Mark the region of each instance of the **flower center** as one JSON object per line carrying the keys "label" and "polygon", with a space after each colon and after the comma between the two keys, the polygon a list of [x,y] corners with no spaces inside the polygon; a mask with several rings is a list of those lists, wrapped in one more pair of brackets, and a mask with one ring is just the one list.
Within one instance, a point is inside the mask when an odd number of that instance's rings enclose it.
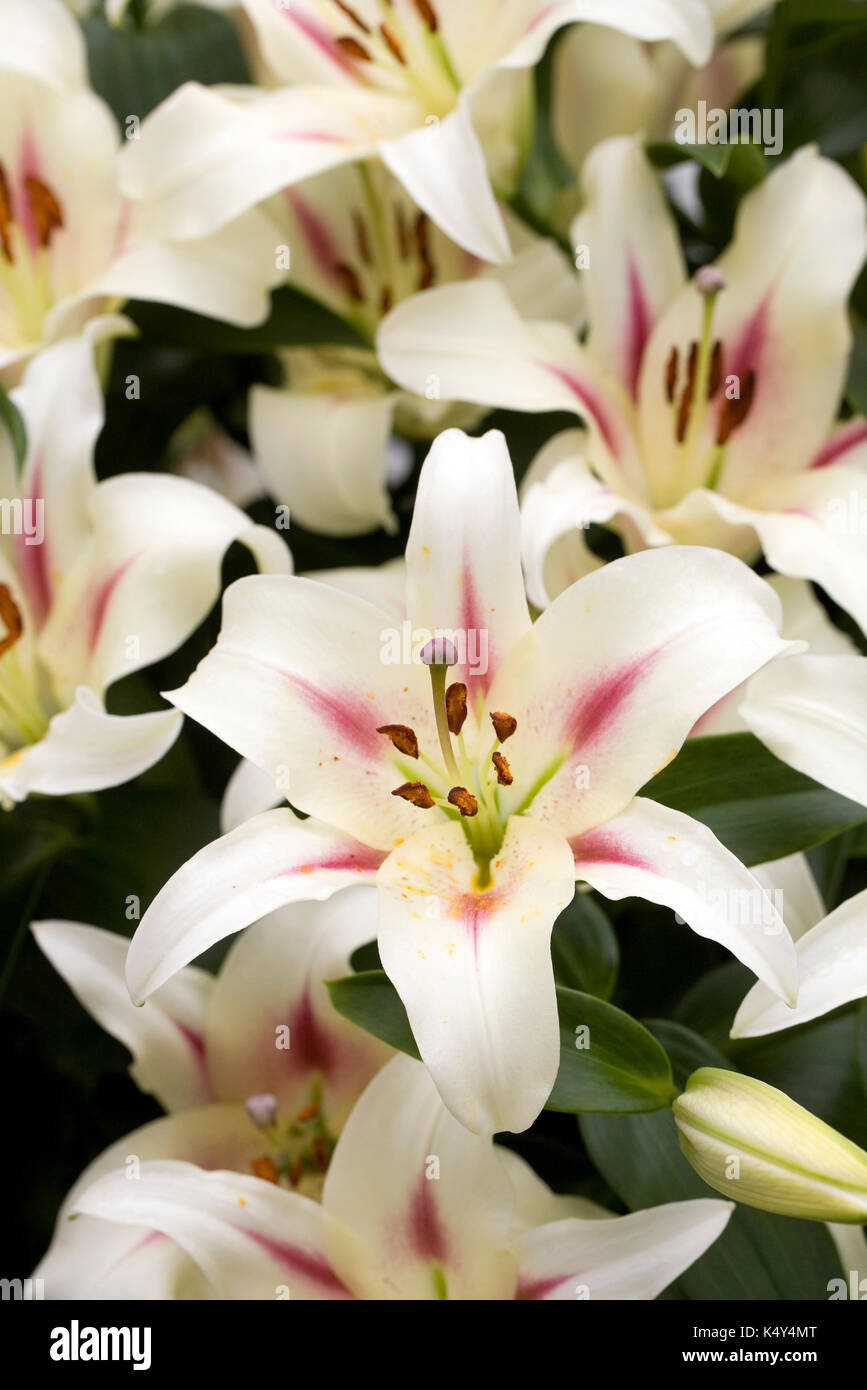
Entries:
{"label": "flower center", "polygon": [[16,210],[4,168],[0,163],[0,280],[23,338],[32,341],[41,337],[43,320],[54,301],[50,272],[50,246],[55,233],[64,227],[63,209],[53,190],[35,175],[25,175]]}
{"label": "flower center", "polygon": [[[494,737],[483,753],[474,759],[467,752],[462,729],[467,716],[467,686],[461,682],[447,683],[447,669],[457,663],[457,650],[449,638],[437,637],[426,644],[419,657],[429,669],[440,759],[432,758],[420,749],[416,733],[408,726],[400,724],[381,725],[376,731],[388,737],[401,757],[394,762],[409,778],[391,793],[422,810],[438,808],[445,816],[460,823],[478,866],[478,887],[487,887],[491,880],[490,863],[502,847],[508,816],[500,808],[499,787],[512,785],[514,780],[509,763],[499,747],[517,730],[517,720],[501,710],[490,713]],[[423,780],[417,780],[403,758],[423,762],[428,770]]]}
{"label": "flower center", "polygon": [[[724,344],[712,331],[717,298],[726,287],[724,276],[714,267],[705,267],[696,274],[695,285],[703,299],[701,339],[693,340],[683,357],[685,370],[681,371],[681,350],[673,344],[665,366],[664,385],[666,399],[671,409],[673,434],[681,452],[681,467],[674,481],[675,492],[661,500],[661,506],[672,505],[696,488],[716,489],[719,485],[725,464],[725,448],[731,436],[747,419],[755,397],[756,373],[753,366],[727,377]],[[709,412],[718,401],[717,421],[714,441],[709,451],[702,453],[698,448]]]}
{"label": "flower center", "polygon": [[267,1140],[269,1149],[251,1162],[251,1169],[256,1176],[293,1191],[301,1191],[302,1195],[319,1199],[336,1140],[327,1127],[323,1116],[321,1084],[316,1080],[310,1085],[309,1100],[292,1118],[280,1117],[277,1098],[267,1093],[247,1098],[245,1109],[251,1121]]}
{"label": "flower center", "polygon": [[23,632],[22,615],[7,584],[0,584],[0,620],[6,632],[0,638],[0,741],[12,750],[39,741],[47,730],[49,722],[40,702],[33,675],[21,657],[21,648],[18,644]]}
{"label": "flower center", "polygon": [[335,35],[336,46],[360,82],[391,92],[404,92],[421,105],[428,114],[442,116],[452,109],[460,84],[441,34],[435,6],[430,0],[413,0],[399,9],[393,0],[376,0],[377,17],[364,18],[350,5],[342,0],[329,0],[325,7],[330,23],[339,22],[341,31]]}

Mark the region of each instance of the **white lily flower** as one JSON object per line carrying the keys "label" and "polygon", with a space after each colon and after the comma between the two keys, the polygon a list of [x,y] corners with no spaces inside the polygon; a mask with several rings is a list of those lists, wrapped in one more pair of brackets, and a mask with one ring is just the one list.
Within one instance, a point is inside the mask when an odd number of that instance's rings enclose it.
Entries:
{"label": "white lily flower", "polygon": [[279,282],[273,225],[262,213],[252,211],[199,238],[176,243],[154,234],[143,210],[130,207],[118,187],[120,135],[107,105],[84,85],[85,55],[82,31],[60,0],[0,0],[0,74],[3,90],[0,130],[0,368],[22,360],[43,345],[78,332],[86,321],[112,312],[129,298],[157,300],[246,326],[260,322],[268,312],[269,290]]}
{"label": "white lily flower", "polygon": [[734,1204],[711,1199],[677,1202],[618,1217],[579,1199],[554,1195],[519,1158],[468,1132],[448,1114],[423,1066],[399,1055],[374,1078],[355,1107],[337,1143],[326,1177],[321,1205],[269,1183],[228,1171],[205,1172],[190,1162],[144,1162],[134,1182],[122,1171],[110,1172],[78,1191],[70,1207],[94,1228],[92,1240],[116,1238],[117,1224],[132,1227],[140,1242],[166,1236],[194,1264],[207,1291],[193,1285],[194,1295],[227,1299],[360,1300],[638,1300],[654,1298],[712,1245],[727,1225]]}
{"label": "white lily flower", "polygon": [[379,333],[378,346],[384,369],[399,383],[413,390],[433,375],[443,398],[535,411],[567,409],[582,417],[588,428],[556,436],[541,452],[525,485],[525,561],[530,599],[544,607],[552,567],[556,589],[599,563],[586,547],[583,529],[593,522],[615,527],[629,550],[680,542],[713,545],[752,560],[763,551],[772,569],[815,581],[867,628],[867,552],[863,540],[867,422],[857,418],[835,428],[851,340],[845,302],[867,251],[866,198],[847,173],[809,147],[800,150],[742,201],[733,243],[718,263],[687,284],[679,241],[656,177],[635,140],[617,138],[596,149],[584,168],[587,205],[574,229],[575,240],[590,251],[591,268],[585,275],[591,334],[583,346],[561,327],[522,319],[496,284],[485,282],[433,289],[394,308]]}
{"label": "white lily flower", "polygon": [[701,934],[721,942],[786,998],[794,998],[793,942],[772,911],[772,929],[750,929],[737,919],[735,889],[760,886],[704,825],[635,794],[677,751],[702,711],[787,646],[777,635],[779,604],[771,589],[731,556],[696,548],[674,548],[621,560],[575,585],[531,624],[521,575],[518,504],[508,451],[499,432],[474,440],[452,430],[438,437],[422,470],[407,557],[407,613],[403,625],[366,599],[309,579],[251,577],[227,590],[221,638],[187,684],[167,697],[268,774],[292,805],[314,818],[301,822],[286,808],[252,817],[184,865],[150,904],[131,945],[126,978],[139,1001],[213,942],[288,900],[326,895],[350,882],[377,881],[380,892],[379,949],[384,966],[404,1001],[417,1043],[448,1107],[472,1130],[526,1129],[544,1105],[557,1074],[559,1037],[549,936],[579,877],[612,898],[637,895],[672,907]]}
{"label": "white lily flower", "polygon": [[558,148],[577,173],[593,147],[610,137],[642,133],[647,138],[664,140],[672,135],[676,112],[695,109],[700,99],[709,107],[726,110],[763,73],[764,36],[751,33],[732,38],[731,33],[763,11],[771,9],[776,0],[708,0],[717,43],[710,61],[700,69],[691,68],[675,44],[665,41],[650,45],[624,32],[596,25],[575,26],[564,34],[554,52],[551,121]]}
{"label": "white lily flower", "polygon": [[449,240],[420,210],[388,170],[370,161],[338,168],[289,189],[266,205],[291,256],[291,283],[348,322],[367,345],[286,348],[280,355],[286,384],[279,388],[256,384],[250,392],[249,427],[253,451],[269,491],[305,528],[342,537],[381,527],[393,532],[398,528],[386,486],[389,446],[394,430],[407,437],[429,439],[449,424],[470,428],[484,415],[482,408],[439,401],[433,381],[416,394],[398,390],[381,370],[372,342],[388,308],[422,288],[488,274],[497,275],[519,312],[549,312],[576,329],[584,311],[571,263],[552,242],[539,239],[511,216],[508,221],[516,258],[504,267],[489,267]]}
{"label": "white lily flower", "polygon": [[159,660],[182,644],[207,614],[219,594],[221,557],[233,540],[243,541],[266,571],[287,572],[292,563],[283,539],[201,485],[160,474],[124,474],[97,484],[92,461],[93,447],[103,424],[103,404],[89,340],[77,337],[47,348],[28,364],[21,386],[10,393],[25,422],[29,450],[19,477],[11,439],[0,435],[0,621],[0,797],[9,804],[35,792],[58,795],[114,786],[136,776],[162,757],[179,733],[181,721],[173,709],[125,717],[107,713],[102,698],[115,680]]}
{"label": "white lily flower", "polygon": [[336,1013],[323,981],[347,973],[352,952],[376,932],[376,894],[371,888],[356,888],[337,895],[326,904],[298,904],[279,910],[244,933],[232,947],[216,978],[192,966],[181,972],[141,1009],[134,1008],[123,980],[127,938],[79,923],[51,920],[32,924],[38,945],[96,1021],[131,1051],[131,1074],[141,1090],[152,1093],[169,1113],[119,1140],[89,1165],[63,1203],[52,1244],[39,1267],[49,1297],[185,1296],[176,1290],[195,1273],[181,1251],[168,1240],[154,1253],[152,1240],[84,1218],[69,1223],[78,1195],[103,1174],[135,1161],[178,1160],[206,1169],[228,1168],[318,1199],[331,1152],[356,1099],[393,1051]]}
{"label": "white lily flower", "polygon": [[673,39],[693,63],[704,64],[712,47],[712,24],[704,0],[513,0],[497,6],[495,17],[461,0],[359,0],[349,5],[327,0],[243,0],[266,61],[281,89],[258,93],[185,84],[142,123],[142,138],[124,152],[123,188],[129,197],[146,202],[168,236],[199,237],[282,189],[338,165],[378,156],[405,187],[410,196],[452,240],[483,260],[502,261],[509,257],[508,238],[490,181],[478,128],[494,98],[500,101],[499,126],[503,124],[503,100],[521,72],[536,63],[554,31],[578,19],[614,27],[646,40]]}
{"label": "white lily flower", "polygon": [[867,889],[843,903],[800,937],[796,946],[801,984],[796,1009],[779,1009],[773,996],[759,983],[750,990],[739,1009],[732,1027],[731,1036],[740,1038],[761,1036],[809,1022],[845,1004],[867,996]]}

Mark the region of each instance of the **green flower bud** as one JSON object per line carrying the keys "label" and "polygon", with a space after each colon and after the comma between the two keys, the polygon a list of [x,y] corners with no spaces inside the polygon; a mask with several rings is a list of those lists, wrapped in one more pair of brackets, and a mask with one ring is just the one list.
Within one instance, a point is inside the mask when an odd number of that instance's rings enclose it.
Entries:
{"label": "green flower bud", "polygon": [[819,1221],[867,1223],[867,1153],[777,1089],[751,1077],[722,1069],[700,1068],[689,1079],[684,1093],[673,1104],[681,1148],[688,1161],[710,1187],[738,1201],[767,1211]]}

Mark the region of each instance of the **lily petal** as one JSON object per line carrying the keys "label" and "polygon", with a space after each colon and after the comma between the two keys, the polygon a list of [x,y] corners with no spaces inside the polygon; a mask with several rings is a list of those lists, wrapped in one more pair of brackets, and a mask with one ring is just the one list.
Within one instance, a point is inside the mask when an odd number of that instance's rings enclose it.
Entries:
{"label": "lily petal", "polygon": [[[418,1061],[398,1055],[373,1079],[346,1124],[326,1177],[322,1206],[339,1227],[327,1246],[336,1271],[367,1299],[499,1299],[511,1297],[516,1275],[515,1259],[508,1248],[513,1200],[511,1186],[492,1144],[465,1129],[445,1110],[430,1075]],[[358,1244],[346,1251],[339,1230],[351,1230]]]}
{"label": "lily petal", "polygon": [[204,237],[286,187],[345,162],[363,158],[373,153],[379,139],[411,130],[419,118],[415,103],[349,85],[340,88],[306,86],[254,93],[240,89],[220,90],[189,82],[181,86],[142,122],[139,140],[128,142],[120,158],[120,188],[127,198],[144,204],[150,230],[156,235],[183,239]]}
{"label": "lily petal", "polygon": [[787,1009],[763,983],[757,983],[746,996],[737,1013],[731,1031],[731,1037],[752,1037],[765,1035],[808,1022],[867,994],[867,889],[846,901],[800,938],[796,945],[800,982],[797,1004],[794,1009]]}
{"label": "lily petal", "polygon": [[189,966],[159,990],[148,1009],[136,1009],[130,998],[123,975],[129,941],[113,932],[75,922],[51,920],[31,924],[38,945],[87,1010],[104,1029],[128,1048],[133,1057],[129,1072],[140,1090],[153,1094],[167,1111],[187,1109],[210,1101],[214,1096],[204,1058],[203,1039],[207,1006],[215,982],[211,974]]}
{"label": "lily petal", "polygon": [[284,907],[251,926],[234,942],[215,983],[208,1008],[206,1029],[208,1069],[219,1097],[239,1100],[263,1092],[274,1094],[293,1116],[309,1102],[312,1082],[321,1082],[323,1115],[331,1134],[339,1133],[357,1097],[375,1072],[392,1056],[392,1049],[339,1015],[331,1004],[325,981],[349,974],[351,952],[377,935],[377,895],[374,887],[357,887],[338,892],[326,902],[300,902]]}
{"label": "lily petal", "polygon": [[536,0],[526,33],[502,61],[509,66],[525,66],[536,62],[544,50],[550,37],[563,25],[574,21],[609,26],[648,42],[671,38],[695,66],[703,66],[710,57],[714,39],[713,26],[706,5],[700,0],[561,0],[554,4]]}
{"label": "lily petal", "polygon": [[249,423],[253,451],[269,492],[276,501],[289,506],[290,516],[308,529],[328,536],[347,536],[383,528],[393,533],[398,527],[385,484],[387,448],[391,433],[396,393],[356,397],[340,392],[317,394],[257,385],[250,392]]}
{"label": "lily petal", "polygon": [[221,833],[226,834],[253,817],[280,806],[285,800],[285,795],[276,786],[272,778],[253,763],[242,758],[229,780],[221,803],[220,820]]}
{"label": "lily petal", "polygon": [[377,350],[383,368],[394,381],[422,396],[434,386],[440,398],[528,412],[568,410],[581,416],[599,439],[600,463],[641,485],[633,437],[633,409],[627,393],[575,340],[572,330],[563,323],[533,323],[523,320],[503,285],[490,277],[434,288],[400,303],[384,319],[377,336]]}
{"label": "lily petal", "polygon": [[178,711],[168,709],[145,714],[117,716],[107,713],[100,698],[88,686],[78,686],[71,706],[53,717],[45,736],[37,743],[21,748],[0,762],[0,792],[14,801],[23,801],[29,794],[63,795],[100,790],[130,781],[158,762],[173,745],[180,732],[183,720]]}
{"label": "lily petal", "polygon": [[599,829],[573,839],[576,875],[614,901],[634,895],[672,908],[698,935],[714,940],[726,947],[787,1003],[793,1004],[797,995],[797,968],[794,944],[780,915],[756,878],[701,822],[643,797],[636,797],[627,809]]}
{"label": "lily petal", "polygon": [[566,840],[540,823],[519,816],[509,821],[503,846],[491,865],[492,882],[484,891],[477,887],[477,867],[459,825],[439,823],[399,845],[384,863],[378,877],[381,900],[379,946],[383,965],[405,1004],[415,1040],[446,1105],[467,1128],[478,1134],[527,1129],[547,1101],[559,1065],[559,1032],[549,943],[552,925],[574,892],[574,869]]}
{"label": "lily petal", "polygon": [[83,87],[87,82],[87,63],[84,39],[80,28],[62,0],[51,0],[35,5],[25,0],[3,0],[0,4],[0,69],[17,71],[37,80],[60,92]]}
{"label": "lily petal", "polygon": [[78,1197],[76,1210],[103,1220],[153,1228],[170,1237],[188,1253],[209,1280],[217,1298],[245,1300],[289,1297],[293,1300],[352,1298],[333,1272],[322,1250],[323,1213],[319,1204],[260,1179],[225,1171],[206,1172],[189,1163],[156,1161],[142,1164],[137,1181],[128,1181],[126,1172],[107,1173]]}
{"label": "lily petal", "polygon": [[481,259],[497,263],[508,260],[511,253],[508,237],[489,179],[480,142],[474,128],[468,99],[461,97],[455,109],[443,118],[380,144],[380,153],[385,164],[400,181],[415,201],[453,241]]}
{"label": "lily petal", "polygon": [[120,677],[158,660],[182,644],[207,614],[220,592],[222,557],[234,539],[246,544],[263,570],[287,572],[292,560],[282,537],[266,527],[254,525],[244,513],[208,488],[179,477],[151,474],[123,474],[101,483],[90,500],[91,543],[64,581],[39,644],[43,656],[58,677],[73,684],[83,679],[100,691]]}
{"label": "lily petal", "polygon": [[605,141],[588,156],[582,175],[583,209],[571,228],[572,244],[590,248],[590,267],[582,273],[590,320],[589,348],[616,375],[632,396],[636,396],[643,357],[654,326],[685,283],[686,268],[674,219],[667,207],[658,177],[652,170],[637,138],[618,138]]}
{"label": "lily petal", "polygon": [[215,943],[291,901],[326,898],[342,887],[372,881],[383,856],[316,822],[299,820],[289,808],[271,811],[250,820],[198,852],[170,878],[147,909],[132,940],[127,961],[127,982],[134,1001],[140,1003],[187,963]]}
{"label": "lily petal", "polygon": [[723,1232],[736,1204],[712,1199],[699,1199],[661,1205],[607,1221],[564,1220],[527,1232],[515,1241],[521,1269],[518,1299],[573,1301],[576,1297],[597,1300],[652,1300],[696,1261]]}
{"label": "lily petal", "polygon": [[407,575],[407,609],[415,624],[432,632],[439,630],[463,635],[467,656],[452,674],[467,683],[471,696],[488,688],[505,654],[531,627],[521,568],[519,508],[506,438],[497,430],[475,440],[454,429],[438,435],[422,468],[406,555]]}
{"label": "lily petal", "polygon": [[825,908],[806,854],[799,853],[753,866],[751,871],[759,883],[772,898],[775,893],[780,895],[783,905],[781,912],[791,936],[796,941],[825,916]]}
{"label": "lily petal", "polygon": [[379,606],[311,579],[256,576],[233,583],[224,595],[221,637],[184,687],[167,695],[173,703],[266,771],[299,809],[322,818],[363,842],[387,850],[418,828],[418,811],[390,793],[408,777],[393,761],[394,749],[377,728],[400,721],[414,729],[423,748],[437,748],[428,672],[402,649],[402,630]]}
{"label": "lily petal", "polygon": [[859,656],[814,656],[807,654],[772,663],[750,681],[739,710],[748,726],[779,759],[850,799],[867,806],[867,658]]}
{"label": "lily petal", "polygon": [[182,1160],[206,1169],[223,1168],[245,1171],[262,1151],[262,1138],[240,1105],[211,1104],[157,1119],[122,1137],[94,1159],[73,1185],[59,1211],[51,1244],[33,1274],[44,1280],[46,1297],[52,1300],[201,1300],[214,1297],[214,1290],[198,1266],[176,1242],[147,1224],[129,1225],[77,1213],[77,1199],[106,1174],[118,1174],[130,1187],[135,1185],[136,1164],[157,1160]]}
{"label": "lily petal", "polygon": [[674,546],[626,557],[586,575],[557,598],[507,656],[490,693],[490,707],[512,713],[519,725],[509,744],[509,762],[517,780],[502,799],[513,810],[536,782],[547,778],[532,800],[532,814],[574,836],[621,811],[641,787],[674,757],[701,714],[768,660],[788,648],[778,636],[780,602],[770,588],[739,561],[718,551]]}
{"label": "lily petal", "polygon": [[270,308],[269,292],[284,278],[275,254],[277,239],[273,222],[253,209],[214,231],[211,235],[182,242],[149,239],[133,218],[126,247],[101,275],[83,291],[81,297],[98,294],[125,299],[133,298],[169,304],[248,328],[265,320]]}
{"label": "lily petal", "polygon": [[581,577],[604,564],[588,547],[584,538],[590,524],[609,524],[623,536],[629,551],[671,543],[671,536],[657,526],[650,511],[600,480],[588,457],[588,434],[581,430],[566,430],[552,437],[540,450],[523,481],[521,513],[523,559],[528,596],[539,609],[547,607],[555,597]]}

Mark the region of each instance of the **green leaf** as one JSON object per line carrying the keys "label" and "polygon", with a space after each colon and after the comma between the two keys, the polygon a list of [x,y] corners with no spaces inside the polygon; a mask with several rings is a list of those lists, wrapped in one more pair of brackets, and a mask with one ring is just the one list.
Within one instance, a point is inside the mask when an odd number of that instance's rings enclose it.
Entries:
{"label": "green leaf", "polygon": [[657,168],[666,169],[691,159],[709,171],[714,177],[719,179],[727,172],[735,146],[729,143],[707,144],[681,144],[673,140],[651,141],[646,147],[646,154]]}
{"label": "green leaf", "polygon": [[572,903],[559,916],[553,930],[551,948],[556,983],[609,1000],[614,990],[619,967],[619,948],[617,938],[607,917],[589,893],[576,890]]}
{"label": "green leaf", "polygon": [[[738,1205],[723,1233],[710,1249],[676,1281],[675,1289],[692,1300],[826,1300],[828,1280],[842,1277],[840,1259],[826,1227],[822,1223],[801,1221]],[[676,1201],[719,1196],[698,1177],[680,1151],[673,1114],[668,1110],[653,1114],[629,1116],[584,1115],[579,1120],[582,1137],[600,1173],[631,1210],[637,1210]]]}
{"label": "green leaf", "polygon": [[[731,960],[708,971],[683,995],[674,1011],[674,1018],[677,1024],[686,1026],[715,1046],[724,1049],[729,1045],[729,1033],[738,1008],[755,981],[753,973],[738,961]],[[698,1065],[720,1065],[719,1062],[703,1062]]]}
{"label": "green leaf", "polygon": [[228,16],[198,5],[179,5],[170,10],[160,22],[140,28],[130,24],[114,27],[101,14],[87,17],[83,25],[87,46],[91,86],[110,106],[123,129],[128,116],[137,116],[140,120],[184,82],[247,84],[251,79],[236,26]]}
{"label": "green leaf", "polygon": [[708,825],[722,842],[747,865],[763,863],[810,848],[867,821],[865,808],[823,787],[777,760],[751,733],[691,738],[669,766],[644,786],[641,794],[669,807],[685,812]]}
{"label": "green leaf", "polygon": [[[568,1113],[595,1111],[621,1113],[652,1110],[668,1104],[675,1095],[667,1055],[648,1031],[628,1015],[593,996],[558,987],[557,993],[561,1035],[561,1064],[547,1108]],[[370,1033],[411,1056],[419,1057],[402,1001],[383,971],[367,971],[327,983],[331,1000],[338,1012]],[[586,1026],[588,1047],[576,1047],[576,1028]]]}
{"label": "green leaf", "polygon": [[665,1052],[649,1031],[629,1015],[602,1000],[578,991],[559,987],[557,992],[561,1042],[561,1059],[557,1078],[546,1108],[569,1113],[623,1113],[655,1110],[668,1105],[675,1095],[670,1062]]}
{"label": "green leaf", "polygon": [[403,1003],[384,971],[370,970],[336,980],[326,982],[332,1003],[339,1013],[371,1034],[413,1057],[420,1056],[413,1037]]}
{"label": "green leaf", "polygon": [[15,457],[16,464],[19,470],[23,467],[27,451],[27,443],[26,430],[23,419],[18,409],[2,384],[0,382],[0,420],[8,433]]}
{"label": "green leaf", "polygon": [[732,1063],[706,1039],[682,1024],[667,1019],[647,1020],[647,1028],[665,1049],[670,1061],[675,1082],[679,1090],[684,1088],[690,1075],[700,1067],[705,1066],[732,1070]]}

